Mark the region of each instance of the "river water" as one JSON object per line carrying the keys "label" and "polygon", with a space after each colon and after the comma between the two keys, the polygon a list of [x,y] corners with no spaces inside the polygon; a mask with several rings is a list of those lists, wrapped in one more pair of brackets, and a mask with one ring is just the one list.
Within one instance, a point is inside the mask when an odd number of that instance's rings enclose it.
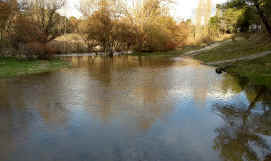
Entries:
{"label": "river water", "polygon": [[82,56],[80,57],[65,57],[64,59],[72,62],[73,68],[47,73],[0,80],[0,161],[225,161],[266,161],[271,158],[271,94],[268,89],[254,86],[244,80],[237,79],[227,74],[218,75],[212,67],[202,65],[194,60],[186,58],[174,58],[158,56],[153,57],[118,56],[113,58],[105,57],[94,57]]}

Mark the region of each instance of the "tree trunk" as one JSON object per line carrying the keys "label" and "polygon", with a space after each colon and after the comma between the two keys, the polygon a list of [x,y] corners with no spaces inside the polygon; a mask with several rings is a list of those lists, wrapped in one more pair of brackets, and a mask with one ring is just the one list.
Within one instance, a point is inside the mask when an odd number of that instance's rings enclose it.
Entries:
{"label": "tree trunk", "polygon": [[113,50],[111,49],[108,51],[109,57],[113,57]]}
{"label": "tree trunk", "polygon": [[263,11],[260,7],[259,3],[257,2],[255,2],[255,4],[257,11],[261,18],[263,23],[264,23],[265,26],[268,33],[271,35],[271,27],[266,16],[265,16]]}
{"label": "tree trunk", "polygon": [[1,32],[0,30],[0,40],[2,40],[3,34],[3,32],[1,28],[0,27]]}

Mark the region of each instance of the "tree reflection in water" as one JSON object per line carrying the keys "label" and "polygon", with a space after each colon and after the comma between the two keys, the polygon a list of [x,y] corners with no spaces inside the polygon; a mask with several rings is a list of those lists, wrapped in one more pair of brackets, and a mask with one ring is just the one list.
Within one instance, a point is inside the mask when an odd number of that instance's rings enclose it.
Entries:
{"label": "tree reflection in water", "polygon": [[216,104],[214,107],[214,111],[226,122],[223,126],[216,129],[217,136],[214,140],[214,149],[219,151],[221,158],[226,161],[264,161],[271,160],[271,152],[270,141],[268,144],[268,139],[271,134],[271,111],[268,100],[270,100],[270,92],[263,88],[253,91],[257,91],[254,98],[252,99],[251,95],[246,89],[247,96],[251,103],[248,106],[244,104],[239,106],[234,105]]}

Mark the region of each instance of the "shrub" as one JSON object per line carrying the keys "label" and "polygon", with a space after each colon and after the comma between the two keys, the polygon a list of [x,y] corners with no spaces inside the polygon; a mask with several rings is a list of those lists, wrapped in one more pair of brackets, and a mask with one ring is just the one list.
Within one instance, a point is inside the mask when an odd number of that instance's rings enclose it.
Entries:
{"label": "shrub", "polygon": [[24,53],[22,54],[25,56],[30,59],[35,58],[43,57],[41,56],[46,54],[46,46],[43,44],[39,42],[29,42],[31,43],[26,43],[23,47],[22,49]]}

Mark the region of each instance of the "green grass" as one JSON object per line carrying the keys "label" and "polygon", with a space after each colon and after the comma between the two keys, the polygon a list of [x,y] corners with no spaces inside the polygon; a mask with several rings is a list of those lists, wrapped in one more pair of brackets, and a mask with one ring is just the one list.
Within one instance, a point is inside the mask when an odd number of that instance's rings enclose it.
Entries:
{"label": "green grass", "polygon": [[243,61],[235,63],[227,69],[227,73],[228,72],[232,74],[240,76],[242,78],[248,78],[251,83],[255,85],[260,85],[265,86],[271,89],[271,55],[268,55],[268,56],[252,60],[248,61]]}
{"label": "green grass", "polygon": [[69,63],[60,60],[56,60],[58,59],[48,61],[44,60],[33,60],[29,61],[25,60],[19,60],[15,58],[0,58],[0,78],[6,78],[24,75],[35,74],[52,71],[60,69],[69,66]]}
{"label": "green grass", "polygon": [[230,59],[237,58],[244,56],[252,55],[253,54],[262,52],[267,50],[271,50],[271,43],[269,42],[257,40],[250,40],[244,39],[242,40],[238,40],[226,43],[218,47],[211,50],[202,52],[200,55],[195,56],[195,58],[205,62],[212,62]]}
{"label": "green grass", "polygon": [[[208,51],[205,51],[193,57],[200,60],[204,62],[212,62],[226,60],[256,54],[265,51],[271,50],[271,42],[263,37],[253,35],[250,39],[243,39],[230,42],[226,43],[219,47],[212,49]],[[236,75],[242,78],[248,79],[252,84],[257,85],[262,85],[271,88],[271,55],[270,55],[252,60],[240,61],[230,65],[226,70],[228,73]],[[227,66],[227,64],[224,64],[220,66]]]}
{"label": "green grass", "polygon": [[189,51],[196,50],[200,49],[201,48],[203,47],[193,46],[188,46],[183,49],[178,49],[170,51],[158,52],[136,52],[130,55],[135,56],[171,56],[175,57],[173,56],[178,56],[183,54]]}

